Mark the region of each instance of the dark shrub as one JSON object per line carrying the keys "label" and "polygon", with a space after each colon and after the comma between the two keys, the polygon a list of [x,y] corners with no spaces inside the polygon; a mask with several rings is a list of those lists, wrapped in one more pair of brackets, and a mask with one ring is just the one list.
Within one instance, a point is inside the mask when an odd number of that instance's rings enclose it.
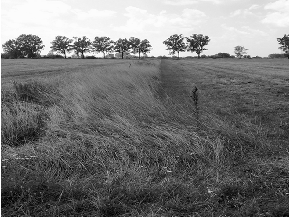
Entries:
{"label": "dark shrub", "polygon": [[98,59],[94,56],[87,56],[84,58],[89,59]]}
{"label": "dark shrub", "polygon": [[1,53],[1,59],[9,59],[10,57],[11,56],[7,53]]}
{"label": "dark shrub", "polygon": [[45,55],[41,58],[50,59],[63,59],[64,57],[63,56],[58,54],[54,55],[55,54],[47,54],[49,55]]}

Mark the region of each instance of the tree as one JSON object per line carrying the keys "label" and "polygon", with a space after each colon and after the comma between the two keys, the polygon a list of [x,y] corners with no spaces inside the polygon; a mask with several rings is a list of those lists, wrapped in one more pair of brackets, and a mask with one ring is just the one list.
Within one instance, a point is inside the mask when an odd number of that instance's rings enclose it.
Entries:
{"label": "tree", "polygon": [[98,53],[102,52],[105,59],[105,55],[112,52],[114,47],[114,42],[108,37],[95,37],[95,38],[91,45],[93,50]]}
{"label": "tree", "polygon": [[142,53],[145,55],[145,54],[150,52],[152,48],[152,46],[151,46],[149,41],[146,39],[145,39],[141,41],[139,49],[139,54]]}
{"label": "tree", "polygon": [[203,47],[207,45],[209,45],[208,44],[210,40],[208,36],[205,36],[201,34],[193,34],[192,36],[188,37],[186,37],[188,45],[187,46],[187,51],[196,52],[198,56],[198,58],[200,58],[200,54],[204,51],[202,50],[208,50]]}
{"label": "tree", "polygon": [[23,57],[22,52],[21,54],[21,49],[17,41],[13,39],[11,39],[9,40],[2,45],[2,47],[8,59],[9,58],[16,58]]}
{"label": "tree", "polygon": [[150,52],[152,46],[151,46],[149,41],[146,39],[145,39],[141,41],[141,40],[137,38],[132,37],[129,39],[130,45],[130,49],[131,47],[133,54],[138,53],[139,57],[140,60],[140,55],[142,52],[145,56],[145,54]]}
{"label": "tree", "polygon": [[59,52],[65,55],[64,56],[66,59],[66,52],[70,52],[69,51],[71,47],[71,44],[73,40],[68,38],[64,36],[56,36],[56,38],[51,42],[52,46],[50,48],[54,51]]}
{"label": "tree", "polygon": [[43,43],[40,37],[31,34],[27,35],[25,34],[21,34],[16,40],[21,52],[23,56],[28,56],[28,58],[36,57],[39,53],[44,47]]}
{"label": "tree", "polygon": [[122,58],[123,60],[123,55],[125,52],[129,52],[130,48],[130,44],[129,40],[125,39],[127,38],[123,39],[119,38],[115,43],[115,45],[114,49],[117,53],[118,52],[122,54]]}
{"label": "tree", "polygon": [[140,48],[141,40],[139,38],[131,37],[129,38],[130,48],[132,49],[132,53],[135,53],[133,54],[138,53],[139,55],[139,60],[140,58],[140,52],[141,54]]}
{"label": "tree", "polygon": [[27,56],[28,58],[37,57],[44,46],[40,37],[31,34],[27,35],[26,34],[22,34],[16,39],[9,40],[2,45],[4,51],[8,54],[10,58],[17,58]]}
{"label": "tree", "polygon": [[74,41],[71,47],[74,51],[75,49],[75,53],[78,57],[79,55],[80,54],[81,54],[81,58],[84,59],[84,53],[89,52],[90,52],[90,47],[91,43],[89,39],[85,36],[81,37],[83,38],[74,37]]}
{"label": "tree", "polygon": [[280,38],[277,38],[278,43],[281,45],[279,48],[280,49],[284,51],[286,56],[287,56],[289,60],[289,33],[287,36],[285,33],[284,37]]}
{"label": "tree", "polygon": [[249,50],[242,46],[237,46],[234,48],[234,52],[238,58],[243,58],[241,57],[248,52],[245,51]]}
{"label": "tree", "polygon": [[181,33],[179,36],[178,34],[174,34],[164,41],[163,44],[165,44],[167,46],[167,50],[171,51],[168,53],[171,54],[175,54],[177,51],[178,55],[178,59],[179,57],[179,52],[181,52],[185,51],[186,47],[185,43],[184,42],[184,38]]}

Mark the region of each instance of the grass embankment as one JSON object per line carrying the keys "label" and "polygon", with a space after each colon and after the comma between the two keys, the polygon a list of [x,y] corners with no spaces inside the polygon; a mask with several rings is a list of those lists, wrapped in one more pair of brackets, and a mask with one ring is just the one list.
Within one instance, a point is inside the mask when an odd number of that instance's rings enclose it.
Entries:
{"label": "grass embankment", "polygon": [[[128,63],[121,66],[104,67],[100,70],[86,70],[62,77],[58,80],[40,81],[29,83],[16,83],[13,91],[2,93],[2,211],[4,215],[36,215],[40,216],[67,215],[98,215],[111,216],[129,213],[136,215],[146,213],[168,212],[175,209],[182,209],[182,201],[179,197],[188,197],[192,200],[209,196],[206,189],[198,190],[200,186],[194,185],[192,181],[183,182],[183,179],[188,179],[187,173],[205,173],[201,168],[205,163],[196,164],[199,157],[209,163],[210,142],[184,127],[167,123],[167,111],[157,96],[159,85],[159,62],[136,62],[130,68]],[[192,204],[192,208],[200,206],[197,202]],[[191,169],[192,165],[199,165]]]}
{"label": "grass embankment", "polygon": [[[276,171],[276,165],[253,165],[253,161],[245,162],[253,158],[265,140],[253,133],[249,135],[245,132],[246,126],[237,131],[232,121],[226,121],[221,114],[212,112],[204,102],[197,110],[188,96],[190,87],[182,88],[186,82],[181,77],[187,73],[180,73],[178,77],[171,77],[179,67],[166,63],[160,67],[159,61],[133,61],[131,67],[126,63],[96,68],[85,69],[43,81],[39,78],[36,82],[15,83],[13,88],[2,93],[2,214],[6,216],[18,215],[45,216],[73,215],[78,216],[208,216],[214,215],[253,216],[265,214],[269,216],[281,216],[287,213],[286,185],[288,172],[284,168],[284,163],[278,160],[280,170]],[[271,173],[265,174],[268,168]],[[280,179],[274,180],[278,174]],[[246,156],[250,152],[250,158]]]}

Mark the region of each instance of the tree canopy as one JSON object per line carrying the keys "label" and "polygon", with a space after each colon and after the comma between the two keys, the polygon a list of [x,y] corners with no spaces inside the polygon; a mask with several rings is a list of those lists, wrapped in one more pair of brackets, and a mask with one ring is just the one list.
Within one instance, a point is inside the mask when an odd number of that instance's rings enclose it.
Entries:
{"label": "tree canopy", "polygon": [[162,43],[167,46],[167,50],[169,50],[170,54],[175,54],[177,51],[178,55],[178,59],[179,57],[179,52],[184,52],[186,48],[186,44],[184,42],[184,38],[181,33],[179,36],[178,34],[175,34],[171,36]]}
{"label": "tree canopy", "polygon": [[90,46],[91,44],[90,39],[89,39],[85,36],[81,37],[83,38],[74,37],[74,41],[71,47],[75,52],[75,53],[78,57],[80,53],[81,55],[82,60],[84,57],[84,53],[89,52],[90,52]]}
{"label": "tree canopy", "polygon": [[198,58],[200,58],[200,54],[204,51],[202,50],[208,50],[203,47],[207,45],[209,45],[208,44],[210,40],[208,36],[204,36],[203,34],[193,34],[192,36],[188,37],[186,37],[188,45],[187,46],[187,51],[196,52],[198,56]]}
{"label": "tree canopy", "polygon": [[93,51],[97,52],[98,53],[103,53],[105,59],[105,55],[108,53],[112,52],[114,48],[114,42],[108,37],[95,37],[94,41],[91,44]]}
{"label": "tree canopy", "polygon": [[[56,36],[54,40],[51,43],[52,52],[55,51],[61,54],[66,58],[67,53],[71,50],[74,50],[77,57],[81,54],[81,58],[84,58],[84,53],[92,51],[99,53],[103,53],[104,59],[107,53],[115,52],[120,52],[123,59],[125,53],[131,52],[135,54],[138,53],[139,59],[142,52],[144,54],[151,52],[152,47],[150,43],[147,39],[142,40],[136,37],[124,38],[125,39],[120,38],[115,42],[108,37],[95,37],[92,42],[86,36],[80,37],[74,37],[70,39],[64,36]],[[15,39],[10,39],[3,44],[2,43],[3,52],[3,58],[22,58],[26,57],[31,58],[39,56],[41,51],[44,47],[41,38],[36,35],[28,34],[22,34]],[[186,42],[184,42],[184,38],[182,34],[173,34],[162,43],[165,44],[170,55],[177,53],[177,57],[179,58],[179,53],[186,51],[196,52],[199,59],[201,54],[204,50],[208,50],[204,47],[210,42],[210,38],[202,34],[193,34],[186,38]],[[281,50],[284,51],[284,56],[289,58],[289,34],[284,34],[284,36],[277,39]],[[243,46],[239,46],[234,47],[234,52],[237,58],[245,57],[247,49]],[[233,57],[226,53],[219,53],[214,57],[223,58]],[[276,54],[269,54],[272,56]]]}
{"label": "tree canopy", "polygon": [[152,47],[150,43],[147,39],[145,39],[141,41],[139,48],[139,52],[143,53],[144,54],[149,53],[151,51]]}
{"label": "tree canopy", "polygon": [[21,51],[24,55],[25,56],[27,55],[28,58],[36,57],[37,55],[44,47],[43,43],[40,37],[31,34],[27,35],[25,34],[21,34],[16,40],[20,47]]}
{"label": "tree canopy", "polygon": [[114,49],[117,53],[118,52],[122,54],[122,60],[124,55],[125,52],[129,52],[131,46],[130,45],[129,39],[128,41],[125,37],[124,39],[119,38],[115,43],[115,45]]}
{"label": "tree canopy", "polygon": [[141,40],[138,38],[131,37],[129,40],[130,46],[131,50],[132,48],[132,53],[138,53],[139,57],[140,60],[140,55],[141,53],[145,54],[149,52],[150,52],[152,46],[151,46],[149,41],[147,39]]}
{"label": "tree canopy", "polygon": [[140,46],[141,40],[139,38],[131,37],[129,38],[130,48],[132,49],[132,53],[135,53],[133,54],[138,53],[139,55],[139,59],[140,57],[140,52],[141,54],[140,50]]}
{"label": "tree canopy", "polygon": [[280,38],[277,38],[278,43],[281,45],[279,48],[280,49],[285,52],[285,53],[289,60],[289,33],[287,36],[285,33],[284,37]]}
{"label": "tree canopy", "polygon": [[66,53],[67,51],[68,53],[71,48],[71,44],[73,40],[68,38],[64,36],[56,36],[56,38],[51,42],[52,46],[50,48],[54,51],[59,52],[63,54],[64,54],[64,55],[66,59]]}
{"label": "tree canopy", "polygon": [[26,34],[22,34],[16,39],[11,39],[6,42],[2,45],[4,51],[8,54],[10,58],[16,58],[23,57],[27,56],[29,58],[36,57],[39,53],[44,47],[43,43],[40,37],[31,34],[27,35]]}
{"label": "tree canopy", "polygon": [[11,58],[16,58],[23,57],[23,55],[21,51],[21,48],[17,41],[18,40],[11,39],[9,40],[2,45],[2,47],[5,53]]}
{"label": "tree canopy", "polygon": [[243,46],[239,46],[239,45],[235,47],[234,50],[235,55],[236,53],[237,58],[241,58],[248,52],[245,52],[249,49],[247,49]]}

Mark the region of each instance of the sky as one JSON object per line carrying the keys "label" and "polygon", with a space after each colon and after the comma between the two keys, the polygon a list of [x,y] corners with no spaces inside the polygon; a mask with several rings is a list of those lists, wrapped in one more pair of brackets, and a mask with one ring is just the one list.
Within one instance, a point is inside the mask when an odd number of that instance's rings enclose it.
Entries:
{"label": "sky", "polygon": [[[277,38],[289,33],[289,0],[80,0],[1,0],[1,44],[22,34],[31,34],[39,36],[42,40],[45,47],[40,53],[45,56],[50,50],[51,42],[59,35],[71,38],[86,36],[91,40],[98,36],[106,36],[114,40],[121,38],[135,37],[149,40],[153,48],[149,56],[169,55],[169,52],[163,42],[173,34],[183,34],[186,38],[193,34],[202,34],[210,37],[210,41],[203,54],[212,55],[220,52],[234,54],[234,47],[240,45],[248,49],[247,53],[252,56],[266,57],[272,53],[281,53],[278,43]],[[196,56],[196,53],[182,52],[179,56]]]}

